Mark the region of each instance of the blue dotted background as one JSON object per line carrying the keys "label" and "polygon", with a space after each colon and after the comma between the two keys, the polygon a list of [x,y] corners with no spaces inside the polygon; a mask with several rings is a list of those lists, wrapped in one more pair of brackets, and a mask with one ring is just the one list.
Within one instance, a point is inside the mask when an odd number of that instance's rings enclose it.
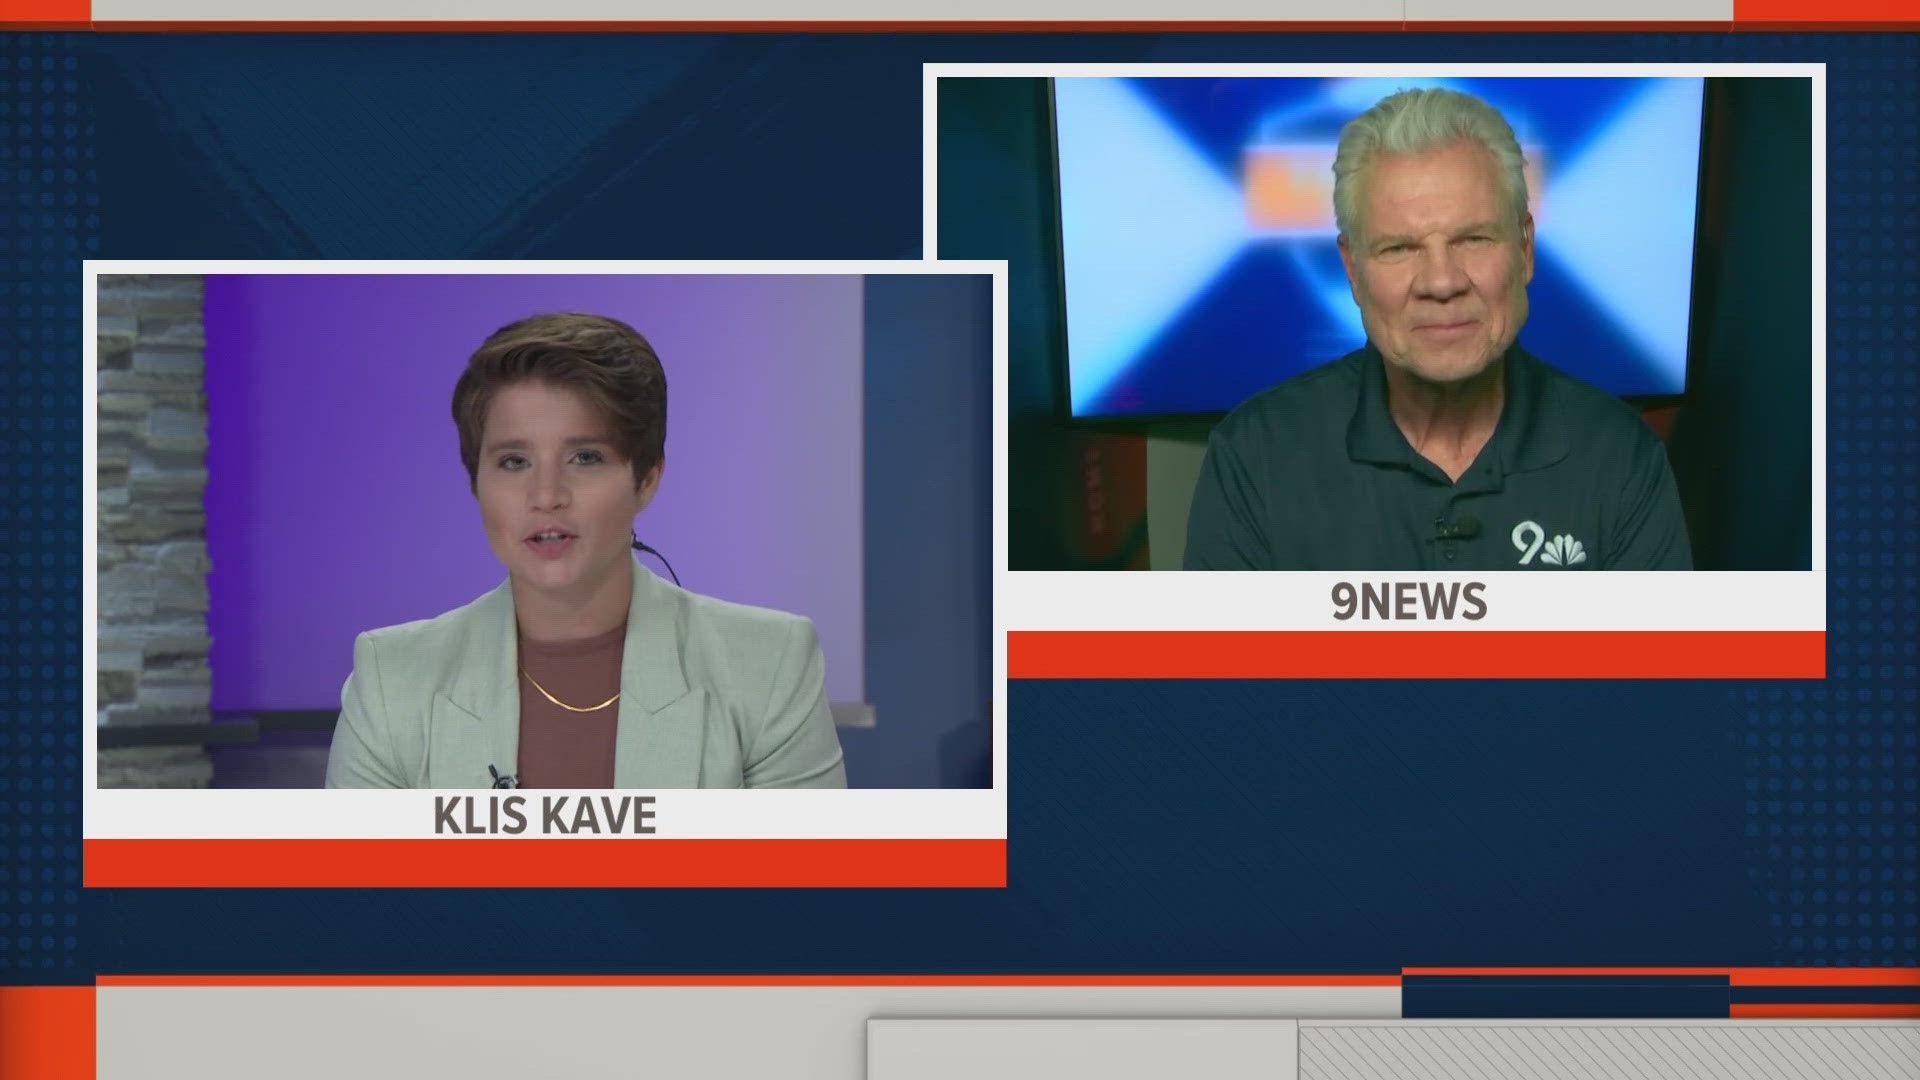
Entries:
{"label": "blue dotted background", "polygon": [[[706,36],[0,35],[0,872],[0,982],[88,981],[95,971],[1395,971],[1401,964],[1920,964],[1916,933],[1916,552],[1916,305],[1920,303],[1920,36],[1881,34]],[[79,669],[80,258],[906,258],[920,250],[921,63],[969,61],[1822,61],[1828,64],[1830,678],[1823,683],[1025,683],[1011,690],[1012,838],[1008,890],[745,892],[79,890]],[[550,128],[594,133],[562,151],[518,128],[502,146],[458,145],[440,162],[408,130],[443,130],[476,115],[524,116],[527,99],[565,112]],[[352,201],[326,178],[345,175],[364,186]]]}
{"label": "blue dotted background", "polygon": [[1747,835],[1767,845],[1752,876],[1764,891],[1777,963],[1907,967],[1920,962],[1920,727],[1920,587],[1920,198],[1920,87],[1916,87],[1916,39],[1909,35],[1878,40],[1828,39],[1841,47],[1828,71],[1828,446],[1829,678],[1811,689],[1737,691],[1745,719]]}
{"label": "blue dotted background", "polygon": [[0,35],[0,584],[0,982],[67,982],[90,974],[80,959],[80,835],[79,802],[81,720],[80,589],[80,263],[98,247],[93,138],[73,38]]}

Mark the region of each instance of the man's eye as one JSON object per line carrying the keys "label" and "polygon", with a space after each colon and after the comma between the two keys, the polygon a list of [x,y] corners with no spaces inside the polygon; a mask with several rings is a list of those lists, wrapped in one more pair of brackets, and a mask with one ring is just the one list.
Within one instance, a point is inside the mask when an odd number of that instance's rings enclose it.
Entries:
{"label": "man's eye", "polygon": [[582,449],[576,456],[588,464],[597,464],[604,460],[603,456],[598,450]]}
{"label": "man's eye", "polygon": [[515,470],[521,467],[524,463],[524,459],[517,456],[509,456],[499,460],[498,467],[504,470]]}

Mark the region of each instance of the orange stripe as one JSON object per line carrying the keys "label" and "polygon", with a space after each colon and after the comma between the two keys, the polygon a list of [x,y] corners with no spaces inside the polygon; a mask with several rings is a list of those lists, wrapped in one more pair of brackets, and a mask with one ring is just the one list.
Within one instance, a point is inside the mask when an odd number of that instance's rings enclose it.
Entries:
{"label": "orange stripe", "polygon": [[1895,20],[1820,21],[1813,20],[1749,21],[1733,24],[1732,29],[1736,32],[1848,32],[1852,33],[1883,32],[1910,33],[1920,29],[1920,19],[1903,18]]}
{"label": "orange stripe", "polygon": [[86,887],[661,887],[1005,887],[1005,840],[521,840],[483,838],[434,840],[86,840],[84,878]]}
{"label": "orange stripe", "polygon": [[1730,969],[1705,967],[1403,967],[1402,976],[1482,976],[1505,977],[1544,976],[1559,977],[1589,975],[1598,976],[1696,976],[1727,975]]}
{"label": "orange stripe", "polygon": [[91,0],[6,0],[4,18],[0,20],[0,25],[41,24],[85,24],[91,17]]}
{"label": "orange stripe", "polygon": [[1730,974],[1730,986],[1920,986],[1920,968],[1732,968]]}
{"label": "orange stripe", "polygon": [[1813,20],[1829,23],[1880,23],[1915,22],[1915,14],[1911,0],[1754,0],[1734,0],[1734,16],[1736,23],[1771,23]]}
{"label": "orange stripe", "polygon": [[1388,975],[793,975],[101,975],[96,980],[100,986],[899,986],[1398,986],[1399,977]]}
{"label": "orange stripe", "polygon": [[95,988],[88,986],[0,986],[0,1077],[40,1080],[91,1080],[95,1070]]}
{"label": "orange stripe", "polygon": [[1010,678],[1685,678],[1825,678],[1825,633],[1821,631],[1525,631],[1018,631],[1009,633],[1008,666]]}
{"label": "orange stripe", "polygon": [[1820,1019],[1837,1018],[1920,1018],[1920,1004],[1847,1004],[1735,1003],[1730,1005],[1729,1017],[1737,1019],[1782,1018]]}

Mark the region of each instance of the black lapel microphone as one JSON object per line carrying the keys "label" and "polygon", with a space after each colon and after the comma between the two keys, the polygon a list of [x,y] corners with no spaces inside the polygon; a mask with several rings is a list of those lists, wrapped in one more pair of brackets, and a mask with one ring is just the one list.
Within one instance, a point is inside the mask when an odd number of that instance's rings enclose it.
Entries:
{"label": "black lapel microphone", "polygon": [[662,563],[668,571],[676,586],[680,586],[679,579],[667,559],[658,551],[638,539],[635,533],[632,545],[633,549],[652,555]]}

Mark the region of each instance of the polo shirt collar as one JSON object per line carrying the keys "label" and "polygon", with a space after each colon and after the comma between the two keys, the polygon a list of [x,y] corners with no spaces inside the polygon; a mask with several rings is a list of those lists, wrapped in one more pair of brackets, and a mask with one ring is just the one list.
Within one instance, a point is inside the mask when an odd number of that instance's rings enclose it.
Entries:
{"label": "polo shirt collar", "polygon": [[1347,436],[1349,455],[1353,460],[1388,465],[1412,466],[1415,454],[1390,414],[1383,366],[1385,361],[1378,349],[1370,342],[1359,352],[1360,391]]}
{"label": "polo shirt collar", "polygon": [[[1544,364],[1515,344],[1505,353],[1505,404],[1489,447],[1504,476],[1545,467],[1562,460],[1569,453],[1563,426],[1553,422],[1553,393]],[[1349,457],[1357,461],[1413,467],[1417,456],[1394,420],[1388,407],[1384,359],[1371,341],[1359,354],[1360,392],[1347,433]]]}

